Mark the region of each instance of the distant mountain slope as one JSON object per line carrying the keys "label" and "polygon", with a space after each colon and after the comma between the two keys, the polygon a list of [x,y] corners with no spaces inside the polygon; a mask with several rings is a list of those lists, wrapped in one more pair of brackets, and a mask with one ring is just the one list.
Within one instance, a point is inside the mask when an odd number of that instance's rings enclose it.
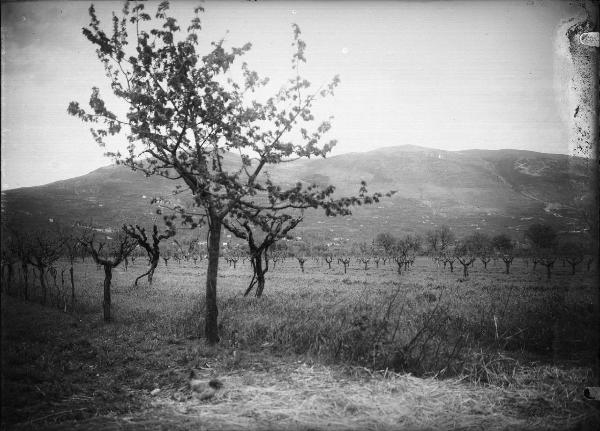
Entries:
{"label": "distant mountain slope", "polygon": [[[397,194],[374,205],[355,209],[351,217],[325,218],[321,212],[307,211],[303,224],[297,230],[299,236],[306,235],[327,240],[335,237],[368,240],[379,232],[423,232],[437,225],[448,224],[460,234],[478,229],[492,233],[508,230],[517,239],[525,227],[534,221],[545,221],[564,231],[579,230],[581,224],[572,208],[573,185],[582,184],[585,178],[581,160],[562,155],[513,150],[483,150],[447,151],[411,146],[399,146],[378,149],[370,152],[345,154],[324,159],[311,159],[282,164],[271,169],[269,173],[276,181],[291,184],[298,182],[336,185],[338,196],[356,194],[361,179],[367,181],[369,191],[398,190]],[[155,176],[148,177],[120,166],[107,166],[83,176],[46,185],[5,191],[2,196],[3,220],[16,221],[32,227],[45,225],[49,219],[69,224],[78,221],[91,221],[103,225],[117,225],[138,220],[149,224],[156,210],[149,204],[153,196],[171,197],[175,182]]]}

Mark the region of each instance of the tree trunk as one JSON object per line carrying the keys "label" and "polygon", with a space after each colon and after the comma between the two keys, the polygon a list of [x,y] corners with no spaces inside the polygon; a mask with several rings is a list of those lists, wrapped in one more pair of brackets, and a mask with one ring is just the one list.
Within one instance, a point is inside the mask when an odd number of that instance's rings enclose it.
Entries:
{"label": "tree trunk", "polygon": [[[268,247],[257,257],[258,264],[255,269],[257,277],[257,284],[256,297],[261,297],[263,293],[265,285],[265,275],[268,270],[268,258],[267,253]],[[264,268],[263,263],[262,257],[264,253]]]}
{"label": "tree trunk", "polygon": [[510,266],[510,262],[505,261],[504,264],[505,262],[506,270],[506,274],[509,274]]}
{"label": "tree trunk", "polygon": [[454,262],[449,262],[450,268],[451,273],[453,273],[453,266]]}
{"label": "tree trunk", "polygon": [[257,277],[256,297],[260,297],[262,296],[265,285],[265,278],[264,273],[262,270],[258,272]]}
{"label": "tree trunk", "polygon": [[45,272],[43,267],[39,268],[38,268],[40,275],[40,280],[42,292],[42,304],[45,305],[47,301],[47,288],[44,273]]}
{"label": "tree trunk", "polygon": [[111,295],[110,291],[112,276],[112,265],[104,263],[104,268],[105,275],[104,286],[104,295],[103,304],[104,322],[111,322],[111,317],[110,313],[111,309]]}
{"label": "tree trunk", "polygon": [[208,247],[208,263],[206,285],[206,305],[205,328],[205,335],[209,344],[213,345],[219,342],[218,329],[217,285],[217,279],[219,259],[220,239],[222,223],[216,216],[211,215],[210,219],[210,223]]}
{"label": "tree trunk", "polygon": [[159,263],[159,255],[156,256],[151,258],[150,262],[150,266],[149,270],[136,278],[134,282],[134,286],[137,286],[138,281],[142,278],[147,275],[149,285],[152,285],[153,279],[153,275]]}
{"label": "tree trunk", "polygon": [[69,269],[70,278],[71,286],[71,309],[72,313],[74,311],[75,301],[75,294],[74,275],[74,270],[72,265]]}
{"label": "tree trunk", "polygon": [[463,264],[463,276],[466,277],[468,276],[468,265]]}
{"label": "tree trunk", "polygon": [[24,300],[28,300],[28,268],[27,263],[23,262],[22,261],[21,266],[24,281],[23,292],[23,296]]}
{"label": "tree trunk", "polygon": [[[13,284],[12,282],[13,274],[13,265],[14,264],[10,263],[8,265],[8,282],[7,286],[9,290],[9,292]],[[13,290],[14,292],[14,289]]]}

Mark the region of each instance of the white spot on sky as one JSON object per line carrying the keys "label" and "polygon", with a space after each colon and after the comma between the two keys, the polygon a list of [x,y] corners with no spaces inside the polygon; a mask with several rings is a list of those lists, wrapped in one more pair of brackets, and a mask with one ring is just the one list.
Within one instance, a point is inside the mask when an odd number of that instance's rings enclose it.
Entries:
{"label": "white spot on sky", "polygon": [[347,54],[349,51],[347,47],[343,47],[341,51],[343,55],[344,54]]}
{"label": "white spot on sky", "polygon": [[297,11],[293,9],[292,11],[291,9],[291,14],[294,15],[296,15]]}

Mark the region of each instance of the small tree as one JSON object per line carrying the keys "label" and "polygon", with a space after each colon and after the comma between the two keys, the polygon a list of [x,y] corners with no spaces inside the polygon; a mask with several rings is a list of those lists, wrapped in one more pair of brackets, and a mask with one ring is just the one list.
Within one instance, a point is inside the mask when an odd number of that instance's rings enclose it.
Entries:
{"label": "small tree", "polygon": [[475,232],[467,238],[468,241],[476,257],[478,257],[483,264],[485,269],[487,270],[487,265],[490,261],[492,256],[493,247],[491,238],[487,235],[479,232]]}
{"label": "small tree", "polygon": [[[240,214],[237,219],[229,218],[225,221],[226,227],[238,237],[247,240],[253,274],[253,276],[248,287],[243,296],[247,296],[256,285],[255,297],[261,297],[263,293],[265,285],[265,276],[269,269],[269,250],[279,240],[287,237],[288,233],[292,230],[302,221],[302,217],[293,217],[287,214],[277,214],[273,212],[263,212],[262,215],[259,211],[249,217],[257,228],[252,225],[249,219],[244,219],[244,214]],[[302,272],[304,272],[304,267],[302,262]]]}
{"label": "small tree", "polygon": [[60,258],[63,251],[63,247],[65,239],[60,237],[56,232],[46,231],[39,231],[32,234],[31,246],[28,257],[28,263],[38,269],[42,291],[42,304],[46,304],[47,300],[47,293],[48,289],[45,275],[47,270]]}
{"label": "small tree", "polygon": [[572,275],[574,275],[576,271],[576,266],[583,262],[585,255],[585,249],[580,243],[572,241],[562,243],[559,247],[559,253],[571,267],[572,271]]}
{"label": "small tree", "polygon": [[348,273],[347,272],[347,269],[349,265],[351,260],[349,257],[346,256],[338,258],[338,263],[341,263],[344,267],[344,274]]}
{"label": "small tree", "polygon": [[[12,264],[8,264],[13,260],[17,260],[13,263],[19,262],[22,281],[21,292],[23,299],[29,300],[29,277],[28,262],[30,261],[31,245],[31,238],[26,235],[20,230],[10,226],[3,234],[2,249],[2,268],[4,273],[5,266],[8,270],[9,279],[12,276]],[[7,288],[11,285],[11,281],[8,280],[6,284]]]}
{"label": "small tree", "polygon": [[149,285],[152,285],[154,272],[158,265],[160,258],[160,242],[174,236],[176,232],[172,227],[168,227],[164,232],[159,234],[157,225],[154,223],[152,230],[152,240],[150,241],[146,233],[146,229],[137,225],[124,225],[123,228],[124,233],[136,241],[138,245],[146,251],[149,261],[150,267],[147,272],[137,277],[134,282],[134,285],[137,286],[138,281],[145,276],[147,277]]}
{"label": "small tree", "polygon": [[376,245],[382,248],[386,254],[391,255],[395,244],[397,240],[392,234],[385,232],[387,233],[381,233],[377,235],[374,241]]}
{"label": "small tree", "polygon": [[365,272],[368,268],[368,263],[370,262],[370,258],[366,256],[362,256],[358,258],[358,261],[362,263],[364,266],[364,267]]}
{"label": "small tree", "polygon": [[64,245],[66,256],[69,261],[69,273],[71,288],[71,310],[74,311],[76,297],[75,296],[74,268],[74,262],[77,257],[81,252],[82,247],[79,238],[75,234],[71,233],[66,237]]}
{"label": "small tree", "polygon": [[514,250],[514,243],[508,235],[504,234],[500,234],[492,237],[492,246],[501,257],[505,265],[506,271],[505,269],[506,274],[510,274],[510,267],[512,263],[514,258],[513,254]]}
{"label": "small tree", "polygon": [[466,277],[469,275],[468,271],[468,267],[473,264],[477,257],[478,249],[478,244],[474,237],[468,237],[457,244],[454,250],[454,254],[459,262],[463,267],[463,276]]}
{"label": "small tree", "polygon": [[89,252],[96,264],[102,266],[104,270],[103,299],[103,317],[105,322],[111,322],[111,293],[112,271],[116,267],[137,247],[138,242],[122,231],[118,231],[114,237],[106,236],[102,238],[98,238],[95,232],[93,233],[87,231],[81,237],[80,242]]}

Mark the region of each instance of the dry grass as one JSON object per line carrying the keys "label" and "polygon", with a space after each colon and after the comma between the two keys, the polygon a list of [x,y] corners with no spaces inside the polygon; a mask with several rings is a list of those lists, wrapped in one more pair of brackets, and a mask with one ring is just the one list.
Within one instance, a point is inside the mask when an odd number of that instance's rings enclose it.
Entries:
{"label": "dry grass", "polygon": [[[309,260],[304,275],[293,260],[269,273],[264,298],[242,298],[242,293],[250,277],[248,264],[235,269],[223,266],[219,278],[221,345],[215,349],[201,344],[204,266],[170,263],[168,268],[160,267],[153,287],[132,287],[134,277],[144,268],[141,262],[126,272],[119,268],[114,276],[113,313],[116,322],[106,325],[101,322],[101,274],[91,263],[79,264],[76,270],[78,305],[73,315],[2,296],[3,427],[75,429],[473,429],[569,429],[582,421],[599,424],[596,408],[582,400],[582,388],[592,383],[586,344],[595,333],[589,327],[582,331],[582,323],[599,313],[594,288],[597,274],[581,274],[571,277],[561,271],[549,282],[523,265],[515,265],[511,275],[502,274],[503,264],[474,270],[468,279],[438,269],[425,259],[419,259],[416,268],[398,277],[393,266],[364,271],[357,265],[344,274],[341,266],[330,270]],[[385,369],[387,345],[372,342],[386,315],[391,298],[398,298],[387,320],[400,325],[393,343],[405,347],[423,325],[423,319],[431,315],[440,320],[418,344],[404,365],[411,374],[372,370]],[[226,384],[214,399],[203,403],[191,398],[185,387],[189,368],[203,368],[207,376],[219,376]],[[469,334],[451,371],[438,372],[436,377],[435,362],[425,356],[441,344],[450,353],[455,334]],[[155,397],[149,393],[161,389]]]}

